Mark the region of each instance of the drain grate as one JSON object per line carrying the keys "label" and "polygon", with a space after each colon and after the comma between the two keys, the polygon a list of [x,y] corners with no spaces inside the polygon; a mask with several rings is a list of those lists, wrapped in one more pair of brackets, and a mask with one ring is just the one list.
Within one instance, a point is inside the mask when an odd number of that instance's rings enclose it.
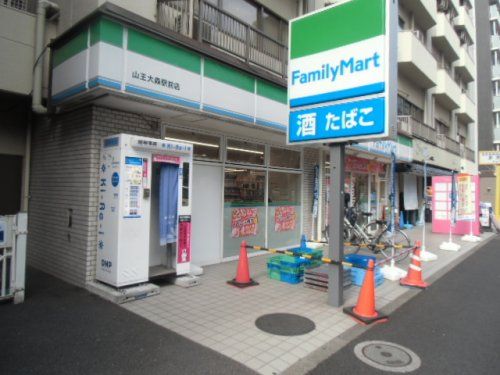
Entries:
{"label": "drain grate", "polygon": [[404,373],[413,371],[419,368],[421,364],[420,358],[411,350],[397,344],[381,341],[367,341],[357,344],[354,349],[354,352],[358,359],[359,359],[366,364],[383,371]]}
{"label": "drain grate", "polygon": [[263,331],[271,334],[283,336],[293,336],[302,335],[310,332],[315,329],[315,323],[311,320],[300,315],[283,313],[276,313],[260,316],[255,322],[256,327]]}

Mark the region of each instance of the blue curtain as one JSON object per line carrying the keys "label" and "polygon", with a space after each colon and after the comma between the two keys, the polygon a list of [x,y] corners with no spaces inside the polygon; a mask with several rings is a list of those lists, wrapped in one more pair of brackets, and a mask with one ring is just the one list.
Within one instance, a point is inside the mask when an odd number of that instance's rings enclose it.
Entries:
{"label": "blue curtain", "polygon": [[177,219],[178,197],[178,173],[179,169],[178,165],[170,164],[162,164],[160,174],[159,205],[159,221],[160,245],[165,245],[168,243],[176,242],[177,238]]}

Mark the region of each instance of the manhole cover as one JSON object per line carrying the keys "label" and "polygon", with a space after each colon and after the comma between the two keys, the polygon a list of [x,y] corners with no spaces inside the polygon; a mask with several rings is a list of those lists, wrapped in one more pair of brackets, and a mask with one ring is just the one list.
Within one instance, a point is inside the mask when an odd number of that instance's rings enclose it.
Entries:
{"label": "manhole cover", "polygon": [[315,323],[309,319],[299,315],[283,313],[277,313],[273,314],[269,314],[259,317],[255,322],[257,327],[265,332],[276,335],[287,336],[291,336],[302,335],[310,332],[315,329]]}
{"label": "manhole cover", "polygon": [[402,346],[392,343],[380,341],[368,341],[357,344],[354,350],[355,355],[363,362],[375,368],[385,371],[404,373],[413,371],[419,368],[421,364],[420,358],[411,350]]}

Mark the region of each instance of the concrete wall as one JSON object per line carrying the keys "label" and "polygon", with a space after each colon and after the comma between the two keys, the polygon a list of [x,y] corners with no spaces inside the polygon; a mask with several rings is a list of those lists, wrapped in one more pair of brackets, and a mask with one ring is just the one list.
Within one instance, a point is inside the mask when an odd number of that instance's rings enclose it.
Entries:
{"label": "concrete wall", "polygon": [[[88,107],[57,116],[50,120],[42,121],[35,126],[33,134],[32,167],[30,190],[31,197],[30,206],[28,248],[28,262],[33,266],[69,282],[82,286],[95,277],[95,267],[97,228],[98,178],[100,151],[100,141],[102,137],[121,132],[159,137],[160,131],[157,120],[150,117],[96,107]],[[68,227],[70,211],[72,209],[72,226]]]}
{"label": "concrete wall", "polygon": [[494,206],[495,202],[495,196],[496,178],[493,176],[481,176],[480,181],[480,201],[485,202],[489,202],[493,204]]}
{"label": "concrete wall", "polygon": [[0,90],[26,95],[30,93],[32,85],[32,71],[34,59],[35,16],[29,13],[20,11],[10,8],[4,6],[0,6],[0,66],[3,74],[0,74]]}

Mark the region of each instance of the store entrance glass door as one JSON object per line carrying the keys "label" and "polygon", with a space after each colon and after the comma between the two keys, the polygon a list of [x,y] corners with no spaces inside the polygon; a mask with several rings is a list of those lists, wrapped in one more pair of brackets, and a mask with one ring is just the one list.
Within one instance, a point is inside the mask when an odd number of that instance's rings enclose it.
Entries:
{"label": "store entrance glass door", "polygon": [[226,258],[238,255],[241,241],[245,240],[252,245],[259,245],[264,246],[266,238],[266,204],[265,199],[266,173],[264,170],[252,169],[236,166],[232,167],[227,166],[224,172],[225,176],[224,197],[224,227],[223,231],[224,241],[223,257]]}

